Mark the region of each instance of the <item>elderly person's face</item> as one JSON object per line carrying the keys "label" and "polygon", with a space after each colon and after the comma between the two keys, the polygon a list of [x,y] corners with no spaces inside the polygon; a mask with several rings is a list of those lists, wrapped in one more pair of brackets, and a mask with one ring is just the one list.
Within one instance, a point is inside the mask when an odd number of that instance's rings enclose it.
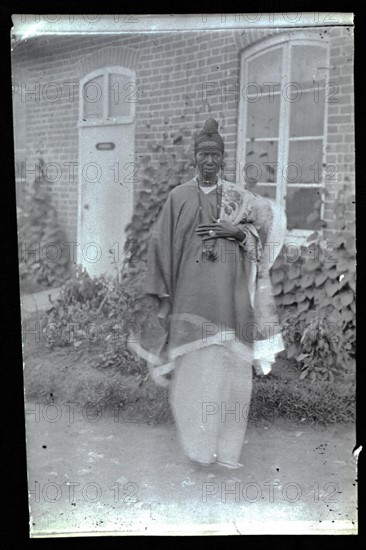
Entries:
{"label": "elderly person's face", "polygon": [[196,153],[195,158],[197,166],[199,173],[204,180],[208,179],[209,180],[213,178],[219,171],[222,164],[223,156],[219,147],[211,146],[209,147],[203,147],[199,149]]}

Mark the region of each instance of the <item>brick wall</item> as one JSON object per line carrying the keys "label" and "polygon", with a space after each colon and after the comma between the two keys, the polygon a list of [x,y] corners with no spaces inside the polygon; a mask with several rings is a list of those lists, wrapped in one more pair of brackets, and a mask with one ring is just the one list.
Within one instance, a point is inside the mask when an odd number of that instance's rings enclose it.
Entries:
{"label": "brick wall", "polygon": [[[139,54],[134,61],[138,84],[138,100],[136,105],[135,148],[137,163],[140,156],[148,153],[148,144],[152,142],[162,143],[173,151],[173,137],[181,127],[184,132],[184,144],[188,146],[191,142],[193,130],[201,126],[208,115],[220,120],[220,130],[225,140],[227,165],[234,166],[236,161],[237,125],[239,104],[233,92],[240,81],[240,54],[243,49],[279,31],[266,30],[207,32],[181,32],[170,35],[156,34],[113,36],[43,37],[19,43],[13,53],[14,81],[22,79],[27,91],[36,90],[36,94],[23,92],[25,109],[27,156],[27,169],[33,168],[40,155],[49,163],[56,163],[58,167],[49,165],[48,178],[56,180],[49,185],[61,220],[71,240],[76,240],[77,212],[77,176],[72,182],[67,163],[78,161],[78,86],[74,86],[72,97],[67,82],[77,82],[82,76],[83,59],[89,54],[93,56],[103,55],[106,48],[128,47],[136,50]],[[338,183],[327,183],[329,192],[326,198],[324,214],[331,230],[335,220],[332,205],[343,182],[354,184],[354,157],[352,63],[353,42],[350,28],[327,29],[331,44],[331,63],[330,80],[339,86],[337,95],[339,102],[329,106],[327,162],[338,164]],[[223,85],[228,92],[224,101],[221,92]],[[212,93],[205,97],[206,85]],[[235,179],[234,171],[226,178]],[[26,181],[33,181],[31,172]],[[354,216],[351,210],[346,216]],[[52,87],[49,83],[59,84]]]}
{"label": "brick wall", "polygon": [[[338,102],[328,105],[327,152],[326,161],[328,166],[335,166],[336,172],[336,177],[331,176],[333,169],[329,170],[329,179],[326,183],[327,192],[324,198],[324,219],[327,223],[327,229],[330,230],[335,227],[338,221],[334,206],[334,200],[340,199],[343,186],[347,187],[350,192],[354,193],[355,177],[354,135],[353,66],[353,30],[348,27],[331,29],[330,64],[331,68],[329,81],[337,87],[335,96]],[[355,208],[351,204],[345,215],[345,221],[353,221],[355,217]],[[329,234],[326,230],[325,235]]]}

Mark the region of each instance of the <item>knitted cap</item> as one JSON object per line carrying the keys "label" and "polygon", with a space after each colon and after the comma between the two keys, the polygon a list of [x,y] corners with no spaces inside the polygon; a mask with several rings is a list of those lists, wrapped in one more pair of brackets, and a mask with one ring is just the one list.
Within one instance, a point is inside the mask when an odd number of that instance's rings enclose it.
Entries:
{"label": "knitted cap", "polygon": [[224,143],[221,136],[218,132],[218,122],[214,118],[210,118],[205,122],[203,127],[198,134],[195,139],[194,146],[195,153],[203,147],[210,147],[214,146],[219,147],[222,153],[224,152]]}

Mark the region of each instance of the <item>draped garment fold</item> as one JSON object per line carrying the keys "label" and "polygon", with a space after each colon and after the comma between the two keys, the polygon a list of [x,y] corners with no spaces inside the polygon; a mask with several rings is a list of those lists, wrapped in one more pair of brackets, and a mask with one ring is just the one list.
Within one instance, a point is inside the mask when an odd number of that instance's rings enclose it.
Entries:
{"label": "draped garment fold", "polygon": [[[139,341],[129,346],[153,367],[152,373],[164,375],[174,368],[174,359],[189,352],[211,345],[224,345],[229,342],[234,343],[237,353],[245,360],[253,363],[258,374],[268,374],[276,354],[284,348],[270,284],[269,270],[283,243],[285,224],[284,212],[276,210],[275,204],[236,185],[219,179],[222,190],[221,220],[238,224],[248,237],[243,245],[232,239],[216,239],[217,260],[213,262],[206,259],[203,253],[202,240],[194,231],[199,223],[212,223],[212,218],[216,216],[216,190],[197,198],[198,183],[195,179],[177,187],[170,194],[152,231],[148,255],[148,266],[145,288],[147,294],[168,299],[171,310],[169,328],[165,332],[157,323],[140,328]],[[199,211],[200,202],[202,207],[201,219]]]}

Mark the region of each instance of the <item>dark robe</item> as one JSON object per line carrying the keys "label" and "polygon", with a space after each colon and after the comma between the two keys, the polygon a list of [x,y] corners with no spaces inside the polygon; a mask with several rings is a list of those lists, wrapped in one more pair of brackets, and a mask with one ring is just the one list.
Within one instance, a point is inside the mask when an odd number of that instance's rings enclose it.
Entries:
{"label": "dark robe", "polygon": [[[253,336],[254,315],[248,288],[252,263],[245,257],[246,253],[243,247],[234,239],[215,239],[209,243],[214,243],[219,257],[212,262],[204,255],[202,238],[196,234],[195,230],[200,223],[212,223],[217,214],[217,194],[215,189],[206,194],[200,190],[200,200],[198,196],[198,186],[196,180],[192,180],[178,187],[171,192],[161,212],[153,231],[148,254],[147,274],[145,287],[146,293],[159,297],[168,296],[171,307],[170,329],[166,341],[165,353],[171,359],[184,353],[211,343],[224,343],[234,338],[250,348],[252,344]],[[200,201],[202,206],[202,214],[200,219],[199,208]]]}
{"label": "dark robe", "polygon": [[[203,240],[194,232],[199,223],[212,223],[217,216],[217,196],[215,188],[207,194],[201,191],[199,200],[197,179],[172,189],[153,228],[149,247],[145,288],[146,294],[154,296],[156,302],[162,304],[162,298],[166,297],[170,302],[171,316],[164,330],[161,325],[153,308],[128,345],[130,350],[147,361],[152,375],[156,382],[163,385],[168,381],[163,378],[175,368],[175,358],[210,345],[228,345],[232,351],[246,361],[252,362],[257,374],[268,374],[276,354],[284,348],[271,286],[269,271],[282,245],[286,232],[286,217],[282,207],[235,184],[221,180],[222,196],[220,219],[238,225],[246,235],[245,243],[240,243],[234,239],[215,239],[208,242],[215,243],[218,258],[210,262],[203,253]],[[202,207],[201,217],[199,213],[200,202]]]}

